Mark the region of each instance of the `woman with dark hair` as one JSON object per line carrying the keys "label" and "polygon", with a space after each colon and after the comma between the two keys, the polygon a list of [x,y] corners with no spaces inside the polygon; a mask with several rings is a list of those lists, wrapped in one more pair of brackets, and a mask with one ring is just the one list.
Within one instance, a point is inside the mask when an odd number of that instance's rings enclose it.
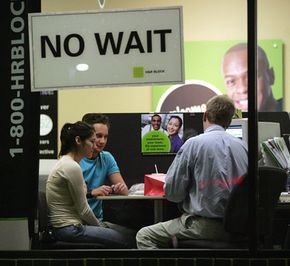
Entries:
{"label": "woman with dark hair", "polygon": [[122,234],[115,230],[109,228],[107,224],[98,220],[87,203],[86,192],[86,186],[84,182],[82,171],[79,165],[80,160],[85,157],[90,157],[92,154],[96,138],[93,127],[83,122],[77,122],[75,123],[67,123],[62,127],[60,139],[61,141],[60,158],[50,173],[47,181],[46,190],[46,194],[49,213],[49,218],[54,230],[57,240],[72,242],[82,242],[86,243],[91,242],[101,243],[107,248],[127,248],[131,247],[128,241]]}
{"label": "woman with dark hair", "polygon": [[171,147],[170,152],[175,153],[178,151],[183,144],[183,142],[181,138],[179,136],[179,132],[182,126],[182,120],[179,116],[175,115],[172,115],[169,120],[167,124],[167,130],[168,136],[171,142]]}

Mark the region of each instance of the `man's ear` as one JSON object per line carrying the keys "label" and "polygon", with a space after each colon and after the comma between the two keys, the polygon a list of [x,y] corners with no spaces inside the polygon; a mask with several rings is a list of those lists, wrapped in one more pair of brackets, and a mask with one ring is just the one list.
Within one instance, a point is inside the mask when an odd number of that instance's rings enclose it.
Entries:
{"label": "man's ear", "polygon": [[206,122],[207,118],[207,112],[204,112],[203,115],[203,121]]}
{"label": "man's ear", "polygon": [[273,67],[269,68],[268,70],[269,84],[272,85],[274,84],[275,79],[275,75]]}

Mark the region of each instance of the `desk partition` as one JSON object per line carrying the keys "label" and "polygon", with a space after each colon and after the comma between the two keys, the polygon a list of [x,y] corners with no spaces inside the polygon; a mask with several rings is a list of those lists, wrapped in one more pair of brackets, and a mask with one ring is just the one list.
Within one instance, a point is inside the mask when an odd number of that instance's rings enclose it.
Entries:
{"label": "desk partition", "polygon": [[[134,184],[144,182],[144,175],[155,172],[155,165],[157,165],[160,173],[166,173],[168,168],[176,155],[173,154],[163,155],[158,154],[154,155],[142,155],[141,150],[141,113],[113,113],[108,114],[111,125],[106,150],[110,151],[114,156],[120,168],[121,172],[129,187]],[[290,134],[290,124],[288,112],[258,112],[259,121],[280,122],[281,134]],[[184,113],[184,124],[188,131],[193,130],[199,134],[203,132],[203,126],[202,119],[203,113]],[[248,113],[243,113],[243,117],[247,117]]]}
{"label": "desk partition", "polygon": [[96,198],[103,200],[109,200],[113,201],[118,200],[142,200],[144,201],[153,200],[154,204],[154,223],[162,222],[164,220],[163,209],[163,201],[167,198],[160,196],[153,196],[131,195],[127,196],[121,195],[111,195],[107,196],[99,196]]}
{"label": "desk partition", "polygon": [[[166,173],[175,156],[174,154],[169,154],[143,155],[141,152],[141,113],[113,113],[107,114],[109,117],[111,126],[110,127],[108,142],[106,148],[109,151],[113,154],[120,168],[122,176],[124,177],[128,186],[138,183],[144,183],[144,174],[156,173],[155,165],[157,166],[160,173]],[[189,129],[194,129],[199,134],[203,132],[202,113],[184,113],[184,125]]]}

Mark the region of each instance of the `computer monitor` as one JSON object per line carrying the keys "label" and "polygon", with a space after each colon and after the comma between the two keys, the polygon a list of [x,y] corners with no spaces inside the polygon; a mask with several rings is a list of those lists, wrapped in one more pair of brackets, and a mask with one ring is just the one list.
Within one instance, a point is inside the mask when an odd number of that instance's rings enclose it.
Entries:
{"label": "computer monitor", "polygon": [[227,129],[226,131],[230,134],[234,136],[235,137],[239,137],[237,138],[243,139],[243,132],[242,125],[230,125]]}
{"label": "computer monitor", "polygon": [[258,142],[259,146],[263,141],[265,141],[274,137],[279,137],[281,136],[280,123],[274,122],[258,122]]}
{"label": "computer monitor", "polygon": [[[281,136],[280,123],[274,122],[265,122],[259,121],[258,124],[258,142],[259,146],[264,141],[270,139],[274,137],[279,137]],[[230,134],[234,136],[238,137],[246,142],[248,142],[248,120],[247,118],[243,118],[241,119],[233,119],[230,125],[226,131]]]}
{"label": "computer monitor", "polygon": [[248,120],[247,118],[243,118],[241,119],[233,119],[230,125],[226,130],[226,132],[232,135],[241,139],[246,142],[248,142]]}

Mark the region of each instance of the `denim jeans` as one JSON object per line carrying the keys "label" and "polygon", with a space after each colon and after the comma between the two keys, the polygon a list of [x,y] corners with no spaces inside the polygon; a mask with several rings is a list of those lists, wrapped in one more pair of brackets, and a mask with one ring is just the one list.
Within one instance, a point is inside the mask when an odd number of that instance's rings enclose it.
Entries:
{"label": "denim jeans", "polygon": [[94,242],[103,244],[107,248],[136,248],[135,236],[134,231],[127,229],[128,233],[130,230],[130,234],[122,232],[122,229],[118,230],[119,226],[114,229],[108,227],[104,227],[85,225],[80,224],[78,225],[73,225],[67,226],[60,228],[54,228],[55,234],[56,239],[58,240],[70,242],[75,242],[90,243]]}

